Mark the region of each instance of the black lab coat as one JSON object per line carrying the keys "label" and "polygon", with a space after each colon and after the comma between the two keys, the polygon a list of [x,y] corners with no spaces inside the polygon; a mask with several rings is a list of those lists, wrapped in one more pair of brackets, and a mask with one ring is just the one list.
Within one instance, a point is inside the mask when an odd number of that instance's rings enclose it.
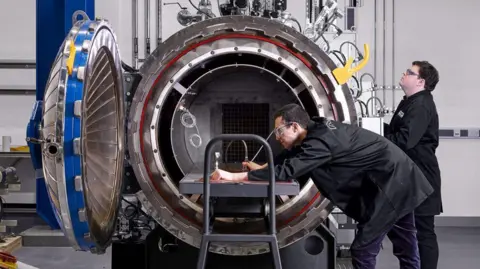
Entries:
{"label": "black lab coat", "polygon": [[437,112],[431,91],[425,90],[403,99],[400,103],[395,113],[392,118],[390,125],[386,124],[384,130],[385,137],[401,148],[420,168],[434,189],[434,193],[422,204],[414,211],[418,215],[438,215],[443,211],[441,195],[441,178],[439,166],[435,153],[439,143],[439,121]]}
{"label": "black lab coat", "polygon": [[[419,205],[434,191],[420,170],[403,151],[385,138],[370,131],[352,125],[331,121],[319,117],[313,118],[307,129],[307,135],[300,145],[290,151],[284,151],[279,157],[275,166],[276,181],[303,178],[311,178],[322,194],[332,202],[347,215],[364,225],[362,232],[357,234],[353,247],[358,247],[368,243],[390,228],[400,218],[413,211]],[[247,180],[268,180],[268,168],[249,172]]]}

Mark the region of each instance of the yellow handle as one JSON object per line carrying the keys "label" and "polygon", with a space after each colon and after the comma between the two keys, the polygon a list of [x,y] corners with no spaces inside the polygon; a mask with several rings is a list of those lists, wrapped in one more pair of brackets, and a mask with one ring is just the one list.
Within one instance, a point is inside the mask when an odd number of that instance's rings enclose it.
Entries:
{"label": "yellow handle", "polygon": [[364,58],[357,66],[352,68],[351,65],[353,64],[354,58],[350,57],[346,63],[344,67],[340,67],[335,69],[332,73],[337,81],[337,83],[341,85],[346,83],[353,75],[355,73],[363,69],[369,60],[369,48],[368,44],[364,44]]}
{"label": "yellow handle", "polygon": [[69,75],[71,75],[73,71],[73,67],[76,51],[75,45],[73,40],[70,40],[69,45],[70,43],[70,47],[69,49],[70,51],[69,56],[66,63],[67,71]]}

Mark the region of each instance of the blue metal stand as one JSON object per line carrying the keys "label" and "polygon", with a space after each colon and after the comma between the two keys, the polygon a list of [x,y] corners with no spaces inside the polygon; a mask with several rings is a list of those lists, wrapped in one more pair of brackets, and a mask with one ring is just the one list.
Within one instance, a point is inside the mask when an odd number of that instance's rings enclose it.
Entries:
{"label": "blue metal stand", "polygon": [[[90,18],[94,18],[95,0],[36,0],[36,100],[30,120],[27,127],[27,137],[37,139],[39,139],[39,128],[41,120],[44,94],[50,71],[59,49],[68,33],[72,27],[72,17],[75,11],[79,10],[83,10]],[[42,169],[41,149],[39,144],[29,141],[28,144],[34,168],[36,171],[36,202],[37,212],[42,219],[53,229],[59,229],[59,225],[52,208],[47,191]]]}

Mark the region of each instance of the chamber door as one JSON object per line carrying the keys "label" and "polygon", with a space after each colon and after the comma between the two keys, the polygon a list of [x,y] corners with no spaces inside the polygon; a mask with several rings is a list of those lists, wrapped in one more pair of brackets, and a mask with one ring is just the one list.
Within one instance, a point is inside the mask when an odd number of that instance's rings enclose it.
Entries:
{"label": "chamber door", "polygon": [[115,228],[118,209],[121,199],[125,133],[124,96],[121,62],[115,35],[106,21],[100,20],[83,20],[75,23],[57,54],[46,88],[44,100],[42,125],[41,125],[43,169],[50,199],[58,220],[67,238],[75,249],[99,253],[103,253],[108,246]]}

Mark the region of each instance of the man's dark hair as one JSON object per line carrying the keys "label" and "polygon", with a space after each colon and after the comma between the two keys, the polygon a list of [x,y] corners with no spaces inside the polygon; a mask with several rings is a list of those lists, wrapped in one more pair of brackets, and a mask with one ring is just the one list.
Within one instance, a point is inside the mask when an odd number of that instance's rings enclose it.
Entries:
{"label": "man's dark hair", "polygon": [[281,117],[285,123],[294,122],[298,123],[302,128],[306,128],[308,124],[310,121],[310,117],[308,113],[299,105],[295,104],[289,104],[284,106],[278,110],[274,113],[274,119],[278,119],[276,118]]}
{"label": "man's dark hair", "polygon": [[439,74],[436,68],[431,64],[427,61],[415,61],[411,64],[419,67],[419,76],[420,78],[425,80],[425,89],[431,91],[433,91],[439,81]]}

